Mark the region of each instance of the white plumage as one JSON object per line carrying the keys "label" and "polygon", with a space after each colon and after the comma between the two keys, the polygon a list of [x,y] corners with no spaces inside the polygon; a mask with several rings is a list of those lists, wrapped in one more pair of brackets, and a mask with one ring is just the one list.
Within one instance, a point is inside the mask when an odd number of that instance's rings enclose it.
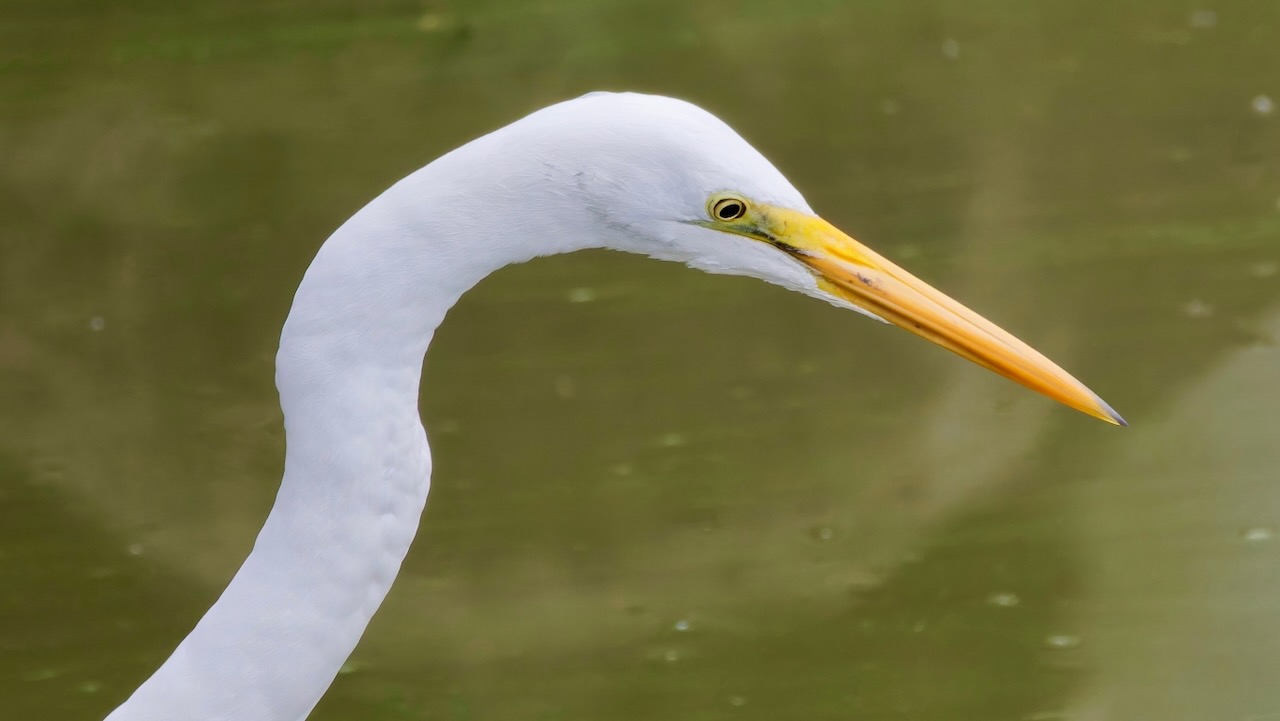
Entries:
{"label": "white plumage", "polygon": [[593,247],[615,248],[688,263],[707,271],[750,275],[818,295],[812,274],[786,255],[759,243],[691,224],[704,218],[707,195],[727,188],[780,204],[807,210],[803,198],[769,162],[716,117],[682,101],[644,95],[595,93],[547,108],[451,152],[394,185],[339,228],[321,248],[299,287],[281,338],[276,368],[287,439],[285,473],[275,505],[249,557],[220,598],[164,665],[111,715],[109,721],[292,721],[305,718],[334,678],[389,589],[414,536],[429,488],[430,454],[416,406],[422,362],[434,330],[460,295],[496,269],[540,256]]}

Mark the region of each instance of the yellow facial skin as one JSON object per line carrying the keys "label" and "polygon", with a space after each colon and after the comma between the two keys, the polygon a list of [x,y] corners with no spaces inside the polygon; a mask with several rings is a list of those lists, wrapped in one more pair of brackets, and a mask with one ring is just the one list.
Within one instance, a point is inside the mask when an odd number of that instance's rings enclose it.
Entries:
{"label": "yellow facial skin", "polygon": [[734,193],[716,193],[707,202],[709,220],[702,223],[706,227],[766,242],[791,255],[812,270],[821,289],[1020,384],[1082,412],[1113,424],[1127,426],[1123,418],[1087,387],[1022,341],[905,271],[820,218],[779,207],[756,203]]}

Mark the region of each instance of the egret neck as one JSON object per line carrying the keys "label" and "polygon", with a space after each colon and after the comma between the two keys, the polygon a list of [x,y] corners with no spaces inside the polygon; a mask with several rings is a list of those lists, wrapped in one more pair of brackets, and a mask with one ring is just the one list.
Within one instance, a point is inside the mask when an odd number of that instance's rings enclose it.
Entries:
{"label": "egret neck", "polygon": [[[417,407],[423,359],[436,328],[460,295],[495,269],[537,256],[589,247],[601,235],[582,232],[596,224],[590,212],[559,201],[576,181],[556,167],[530,158],[524,166],[512,162],[520,154],[508,136],[492,135],[462,147],[397,183],[342,225],[323,245],[301,281],[281,336],[276,375],[286,434],[285,470],[277,498],[249,556],[215,604],[159,670],[109,717],[109,721],[174,721],[178,719],[276,721],[304,719],[338,673],[389,590],[415,534],[428,493],[432,458]],[[528,214],[526,201],[559,210],[554,214]],[[477,174],[471,168],[511,168],[505,175]]]}

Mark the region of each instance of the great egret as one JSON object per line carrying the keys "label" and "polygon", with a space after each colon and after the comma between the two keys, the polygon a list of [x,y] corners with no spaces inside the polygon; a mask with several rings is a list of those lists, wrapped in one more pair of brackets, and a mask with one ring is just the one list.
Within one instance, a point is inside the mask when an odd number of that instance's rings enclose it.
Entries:
{"label": "great egret", "polygon": [[1094,393],[1024,343],[945,296],[815,216],[799,192],[763,156],[714,115],[681,100],[635,94],[595,93],[551,106],[452,151],[392,186],[349,219],[324,243],[305,274],[281,334],[276,375],[287,440],[284,476],[277,498],[251,553],[215,604],[162,666],[107,718],[113,721],[299,721],[308,715],[339,671],[388,591],[414,536],[428,494],[431,459],[417,404],[422,363],[434,331],[460,295],[500,267],[546,255],[602,246],[680,262],[710,272],[752,276],[890,322],[1078,410],[1122,426],[1123,420]]}

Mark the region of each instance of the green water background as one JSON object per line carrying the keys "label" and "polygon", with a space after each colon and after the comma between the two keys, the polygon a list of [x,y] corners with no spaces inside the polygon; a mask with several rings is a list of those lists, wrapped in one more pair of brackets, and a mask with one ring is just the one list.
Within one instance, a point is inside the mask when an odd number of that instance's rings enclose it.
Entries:
{"label": "green water background", "polygon": [[788,0],[311,1],[9,0],[0,3],[0,718],[99,719],[157,666],[210,604],[249,549],[277,488],[283,444],[272,378],[272,352],[295,285],[322,238],[378,191],[446,150],[545,104],[595,89],[632,89],[686,97],[719,114],[770,157],[829,219],[1045,351],[1100,392],[1134,424],[1124,432],[1065,410],[898,331],[762,284],[604,252],[544,259],[490,277],[448,317],[428,358],[422,405],[436,455],[433,493],[418,540],[389,599],[313,718],[458,720],[797,719],[1258,721],[1280,717],[1280,472],[1280,3],[1249,1]]}

